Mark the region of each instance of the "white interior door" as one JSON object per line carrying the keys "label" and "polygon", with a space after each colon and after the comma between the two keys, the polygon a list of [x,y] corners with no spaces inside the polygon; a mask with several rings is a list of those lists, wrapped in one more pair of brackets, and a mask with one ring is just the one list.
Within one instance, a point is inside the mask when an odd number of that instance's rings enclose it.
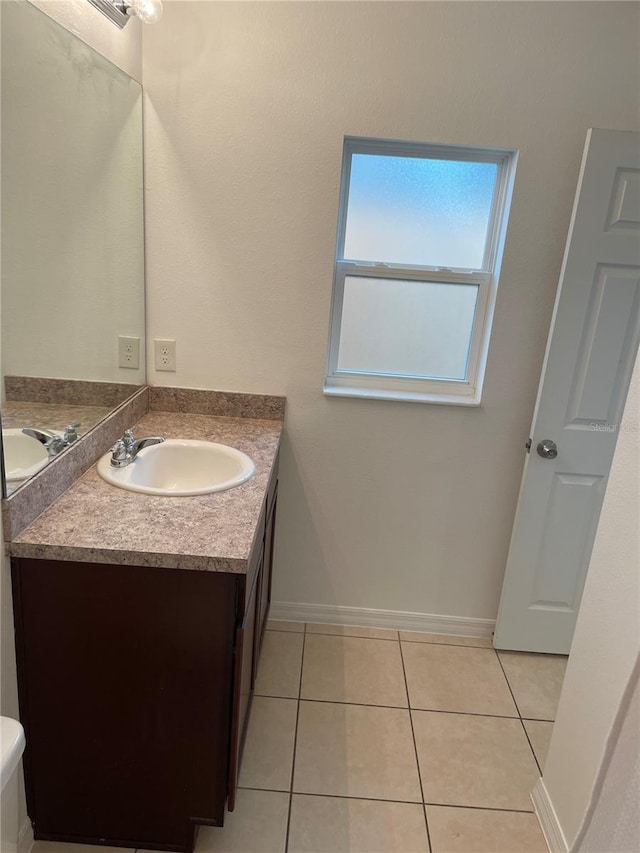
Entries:
{"label": "white interior door", "polygon": [[526,459],[494,639],[496,648],[567,654],[569,650],[618,433],[625,425],[620,423],[640,338],[640,133],[591,129],[588,133],[533,420],[530,453]]}

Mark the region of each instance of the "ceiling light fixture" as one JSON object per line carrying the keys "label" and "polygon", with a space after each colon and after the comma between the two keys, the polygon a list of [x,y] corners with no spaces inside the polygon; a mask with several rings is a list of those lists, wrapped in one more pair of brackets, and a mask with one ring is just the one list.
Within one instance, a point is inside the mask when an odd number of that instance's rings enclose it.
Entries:
{"label": "ceiling light fixture", "polygon": [[106,16],[117,26],[122,29],[133,14],[145,23],[156,23],[162,15],[162,0],[88,0],[91,4]]}

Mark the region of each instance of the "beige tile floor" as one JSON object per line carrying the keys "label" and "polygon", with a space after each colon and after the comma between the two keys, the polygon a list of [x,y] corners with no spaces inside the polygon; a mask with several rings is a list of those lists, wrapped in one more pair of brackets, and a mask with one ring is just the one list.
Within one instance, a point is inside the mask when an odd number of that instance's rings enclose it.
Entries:
{"label": "beige tile floor", "polygon": [[[528,796],[543,768],[566,664],[565,657],[494,651],[489,640],[377,629],[269,621],[261,659],[242,766],[236,811],[226,816],[224,828],[201,828],[195,853],[548,853]],[[36,842],[32,853],[89,853],[101,848]]]}

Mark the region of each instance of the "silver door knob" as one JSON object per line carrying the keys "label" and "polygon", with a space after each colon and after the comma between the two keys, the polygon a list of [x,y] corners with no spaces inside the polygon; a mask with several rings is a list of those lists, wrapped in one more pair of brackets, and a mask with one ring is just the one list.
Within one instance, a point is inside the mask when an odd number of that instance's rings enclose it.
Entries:
{"label": "silver door knob", "polygon": [[554,441],[547,439],[545,439],[537,444],[537,452],[539,456],[549,459],[553,459],[557,457],[558,453],[557,447]]}

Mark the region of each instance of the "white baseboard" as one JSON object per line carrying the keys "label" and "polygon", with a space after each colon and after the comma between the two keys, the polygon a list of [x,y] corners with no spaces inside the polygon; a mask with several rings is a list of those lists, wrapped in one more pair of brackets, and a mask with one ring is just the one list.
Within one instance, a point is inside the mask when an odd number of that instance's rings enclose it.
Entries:
{"label": "white baseboard", "polygon": [[539,778],[531,794],[534,810],[539,822],[548,847],[551,853],[569,853],[569,848],[551,800],[543,780]]}
{"label": "white baseboard", "polygon": [[294,621],[340,625],[354,625],[362,627],[388,628],[401,630],[475,637],[491,637],[495,626],[495,620],[483,619],[446,615],[341,606],[271,601],[270,618],[276,620]]}
{"label": "white baseboard", "polygon": [[26,818],[19,832],[18,845],[18,853],[30,853],[34,843],[33,827],[29,818]]}

